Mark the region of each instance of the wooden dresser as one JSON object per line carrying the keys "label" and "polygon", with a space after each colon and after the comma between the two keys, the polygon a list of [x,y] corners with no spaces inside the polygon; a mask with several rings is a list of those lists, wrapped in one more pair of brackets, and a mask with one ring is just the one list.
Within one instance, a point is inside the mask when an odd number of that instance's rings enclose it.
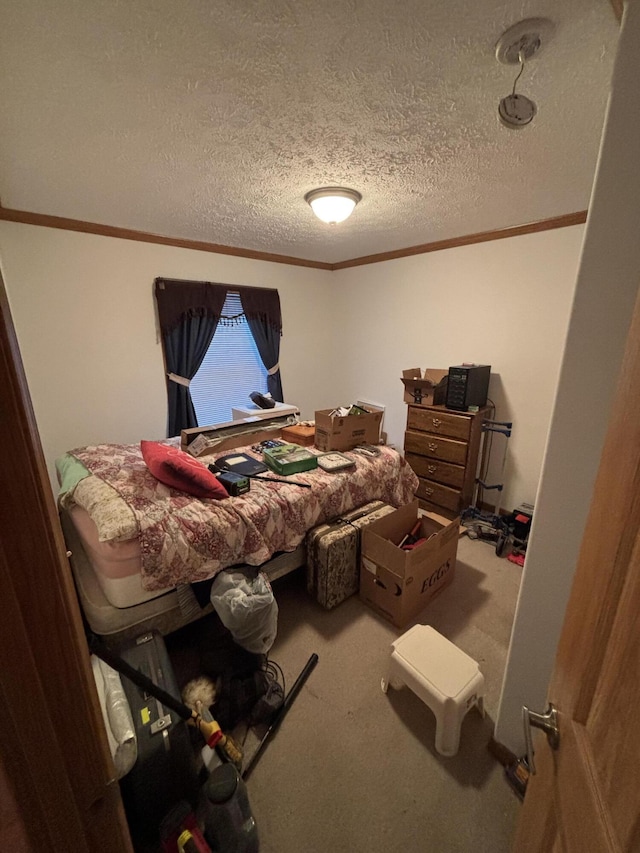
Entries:
{"label": "wooden dresser", "polygon": [[489,417],[490,407],[483,407],[476,413],[455,411],[441,406],[428,406],[408,405],[407,426],[404,445],[405,457],[419,478],[419,486],[416,492],[421,508],[453,518],[472,503],[482,436],[482,420]]}

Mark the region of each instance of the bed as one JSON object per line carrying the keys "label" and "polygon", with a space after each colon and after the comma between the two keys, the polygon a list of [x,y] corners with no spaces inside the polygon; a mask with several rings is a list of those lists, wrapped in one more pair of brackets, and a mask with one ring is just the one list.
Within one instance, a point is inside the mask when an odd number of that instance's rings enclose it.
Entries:
{"label": "bed", "polygon": [[[252,480],[249,493],[221,500],[201,499],[166,486],[154,477],[145,463],[140,445],[101,444],[74,449],[57,461],[60,517],[80,602],[89,627],[98,634],[120,640],[153,627],[166,634],[211,611],[193,592],[223,569],[239,566],[259,567],[273,580],[306,564],[304,541],[309,530],[348,511],[378,499],[398,507],[412,500],[418,483],[416,475],[394,448],[381,446],[375,458],[349,452],[356,466],[342,472],[330,473],[319,468],[286,477],[287,483]],[[250,446],[236,450],[261,459]],[[199,461],[206,465],[222,454],[212,454]],[[179,448],[178,438],[160,443]],[[310,488],[296,487],[295,482],[308,484]]]}

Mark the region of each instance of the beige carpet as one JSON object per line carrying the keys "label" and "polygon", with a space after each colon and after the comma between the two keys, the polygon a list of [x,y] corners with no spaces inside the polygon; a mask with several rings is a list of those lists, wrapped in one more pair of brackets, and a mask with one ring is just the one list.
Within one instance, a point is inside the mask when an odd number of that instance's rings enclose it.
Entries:
{"label": "beige carpet", "polygon": [[440,853],[499,853],[507,851],[521,804],[504,778],[503,770],[487,750],[498,703],[521,569],[506,559],[497,559],[490,544],[460,539],[455,581],[422,612],[415,622],[428,623],[478,661],[486,679],[485,720],[474,708],[464,719],[459,754],[451,759],[439,756],[434,747],[435,719],[429,710],[408,688],[383,694],[379,685],[393,640],[402,633],[376,615],[355,596],[327,612],[306,595],[303,570],[273,583],[280,611],[278,638],[269,656],[282,665],[289,689],[312,653],[318,653],[319,662],[246,780],[252,807],[260,832],[262,853],[409,853],[428,850]]}

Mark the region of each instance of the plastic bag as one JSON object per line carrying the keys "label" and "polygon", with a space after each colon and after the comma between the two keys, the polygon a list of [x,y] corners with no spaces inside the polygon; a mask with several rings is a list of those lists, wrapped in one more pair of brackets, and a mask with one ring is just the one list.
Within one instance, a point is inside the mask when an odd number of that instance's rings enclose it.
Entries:
{"label": "plastic bag", "polygon": [[91,655],[91,662],[109,745],[118,780],[131,770],[137,759],[137,740],[130,708],[118,673],[95,655]]}
{"label": "plastic bag", "polygon": [[231,633],[235,642],[246,650],[254,654],[266,654],[272,646],[277,633],[278,608],[268,578],[261,572],[254,578],[244,572],[236,570],[226,570],[218,573],[214,579],[211,590],[211,602],[223,624]]}

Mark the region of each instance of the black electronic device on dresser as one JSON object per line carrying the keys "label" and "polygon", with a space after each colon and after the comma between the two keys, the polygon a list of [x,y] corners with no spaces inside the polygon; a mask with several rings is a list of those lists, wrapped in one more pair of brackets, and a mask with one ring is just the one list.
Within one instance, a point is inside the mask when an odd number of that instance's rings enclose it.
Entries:
{"label": "black electronic device on dresser", "polygon": [[477,365],[465,365],[451,366],[449,370],[447,388],[446,407],[454,410],[467,411],[469,407],[474,406],[481,407],[486,406],[491,369],[491,365]]}

